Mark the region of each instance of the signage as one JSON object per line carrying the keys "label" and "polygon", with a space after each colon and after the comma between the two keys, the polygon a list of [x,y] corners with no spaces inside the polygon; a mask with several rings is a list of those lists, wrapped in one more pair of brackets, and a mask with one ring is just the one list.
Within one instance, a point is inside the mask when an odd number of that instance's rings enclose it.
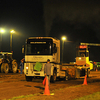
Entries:
{"label": "signage", "polygon": [[32,44],[46,44],[46,42],[29,42]]}
{"label": "signage", "polygon": [[79,47],[80,49],[84,49],[88,47],[85,45],[80,45]]}

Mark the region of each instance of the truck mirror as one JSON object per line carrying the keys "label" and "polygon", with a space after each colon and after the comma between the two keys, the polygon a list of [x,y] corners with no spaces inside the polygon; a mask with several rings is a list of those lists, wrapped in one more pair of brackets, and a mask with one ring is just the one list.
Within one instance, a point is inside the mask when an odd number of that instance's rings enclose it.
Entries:
{"label": "truck mirror", "polygon": [[24,44],[22,47],[22,53],[24,53]]}
{"label": "truck mirror", "polygon": [[54,48],[54,53],[58,52],[57,51],[57,47]]}

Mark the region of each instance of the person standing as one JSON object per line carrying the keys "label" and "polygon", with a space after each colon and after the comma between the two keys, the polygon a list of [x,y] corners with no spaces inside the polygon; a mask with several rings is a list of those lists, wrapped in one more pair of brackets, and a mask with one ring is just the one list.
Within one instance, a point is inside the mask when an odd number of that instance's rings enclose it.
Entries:
{"label": "person standing", "polygon": [[22,74],[23,70],[23,66],[24,68],[23,63],[23,58],[20,63],[20,74]]}
{"label": "person standing", "polygon": [[50,88],[50,84],[51,72],[51,66],[50,59],[47,59],[47,62],[44,67],[44,71],[45,77],[46,75],[48,80],[49,86]]}

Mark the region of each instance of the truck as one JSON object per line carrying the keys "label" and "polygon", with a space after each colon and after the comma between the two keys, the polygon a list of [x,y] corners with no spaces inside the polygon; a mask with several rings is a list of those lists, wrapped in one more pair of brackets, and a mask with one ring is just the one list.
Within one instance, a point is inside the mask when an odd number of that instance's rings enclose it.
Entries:
{"label": "truck", "polygon": [[87,72],[88,73],[89,73],[87,69],[89,69],[89,67],[86,67],[88,66],[78,64],[77,59],[78,59],[76,56],[76,63],[71,64],[69,63],[61,63],[60,60],[60,40],[55,38],[49,37],[28,37],[30,38],[26,39],[25,44],[22,48],[22,53],[25,53],[24,71],[24,72],[26,80],[27,81],[31,81],[36,78],[41,77],[45,77],[44,72],[44,67],[47,61],[47,59],[50,59],[51,65],[52,65],[51,70],[51,81],[54,82],[58,79],[62,79],[67,80],[73,78],[80,78],[80,76],[85,76]]}
{"label": "truck", "polygon": [[12,58],[12,54],[14,53],[10,52],[0,52],[0,72],[2,73],[6,73],[6,74],[10,72],[16,73],[17,71],[18,65],[16,60]]}
{"label": "truck", "polygon": [[[81,70],[84,70],[81,72],[81,74],[84,74],[85,73],[87,74],[87,77],[89,77],[90,74],[90,70],[93,70],[95,68],[96,69],[94,66],[95,64],[93,63],[94,62],[89,60],[89,50],[88,50],[90,48],[90,46],[100,46],[100,44],[97,44],[97,43],[80,43],[80,45],[77,47],[79,49],[77,50],[77,54],[76,54],[76,63],[78,66],[82,66],[82,67],[79,67]],[[96,64],[96,65],[98,65]],[[86,66],[84,67],[84,66]],[[85,68],[85,69],[84,69]]]}
{"label": "truck", "polygon": [[[79,45],[77,49],[76,56],[76,60],[75,64],[77,64],[77,68],[81,69],[80,70],[80,74],[81,76],[85,74],[87,75],[88,78],[90,74],[90,70],[94,69],[93,68],[93,63],[91,63],[91,61],[89,59],[89,53],[88,46],[86,45]],[[80,42],[80,44],[81,44],[81,43]]]}

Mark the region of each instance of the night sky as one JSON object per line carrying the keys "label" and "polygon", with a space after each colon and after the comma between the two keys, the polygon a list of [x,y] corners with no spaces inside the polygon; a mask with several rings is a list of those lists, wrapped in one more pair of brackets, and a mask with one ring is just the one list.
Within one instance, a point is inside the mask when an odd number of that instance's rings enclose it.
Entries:
{"label": "night sky", "polygon": [[[100,0],[24,0],[0,0],[0,28],[4,28],[6,30],[4,34],[2,36],[2,47],[1,51],[10,51],[10,30],[13,29],[16,31],[16,34],[13,34],[13,51],[14,53],[13,58],[17,59],[19,62],[23,57],[24,56],[21,52],[22,45],[24,45],[26,38],[33,36],[33,37],[38,36],[48,36],[55,37],[61,40],[61,36],[65,35],[66,36],[68,41],[73,41],[71,42],[65,42],[64,48],[64,62],[70,62],[75,61],[76,53],[76,47],[80,42],[95,43],[100,43]],[[92,45],[89,49],[90,53],[90,60],[99,61],[100,61],[100,47],[92,47]]]}

